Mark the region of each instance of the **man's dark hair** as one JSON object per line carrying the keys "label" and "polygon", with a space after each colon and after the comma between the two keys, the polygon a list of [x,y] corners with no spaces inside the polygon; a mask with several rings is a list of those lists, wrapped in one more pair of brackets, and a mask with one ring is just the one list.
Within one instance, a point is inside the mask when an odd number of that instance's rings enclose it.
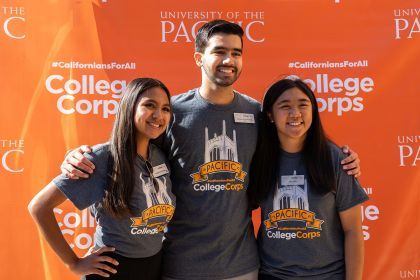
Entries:
{"label": "man's dark hair", "polygon": [[236,35],[240,37],[243,46],[243,39],[242,39],[244,32],[241,26],[237,24],[233,23],[223,20],[214,20],[209,22],[208,22],[201,27],[198,31],[195,41],[195,51],[203,53],[208,44],[209,39],[216,34],[220,33],[227,34]]}

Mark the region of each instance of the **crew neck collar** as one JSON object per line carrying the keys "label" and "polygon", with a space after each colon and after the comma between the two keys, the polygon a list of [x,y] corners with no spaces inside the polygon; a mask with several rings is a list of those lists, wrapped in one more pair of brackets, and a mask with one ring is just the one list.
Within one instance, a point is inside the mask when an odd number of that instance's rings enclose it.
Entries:
{"label": "crew neck collar", "polygon": [[205,99],[200,95],[199,88],[197,88],[193,90],[194,92],[195,99],[201,104],[210,109],[216,110],[219,111],[225,111],[230,109],[236,106],[238,101],[238,93],[235,91],[233,91],[234,95],[234,97],[231,103],[224,105],[213,104],[209,102],[209,101]]}

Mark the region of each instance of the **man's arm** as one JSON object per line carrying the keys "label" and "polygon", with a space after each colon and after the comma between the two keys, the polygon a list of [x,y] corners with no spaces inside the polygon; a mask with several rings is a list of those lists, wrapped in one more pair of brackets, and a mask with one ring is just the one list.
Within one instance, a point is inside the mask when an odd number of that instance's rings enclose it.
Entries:
{"label": "man's arm", "polygon": [[[90,173],[92,174],[96,166],[84,156],[83,153],[91,153],[91,149],[88,145],[83,145],[68,153],[65,158],[61,166],[61,170],[62,174],[71,179],[88,178]],[[357,178],[361,175],[360,160],[357,153],[351,150],[348,146],[344,146],[342,150],[345,154],[349,154],[349,156],[342,160],[341,163],[343,165],[343,169],[346,170],[348,175],[352,175]]]}

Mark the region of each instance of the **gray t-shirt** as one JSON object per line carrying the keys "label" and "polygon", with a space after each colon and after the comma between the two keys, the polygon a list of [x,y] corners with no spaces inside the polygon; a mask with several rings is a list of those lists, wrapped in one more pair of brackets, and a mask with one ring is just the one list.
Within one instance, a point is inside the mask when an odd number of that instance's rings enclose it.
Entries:
{"label": "gray t-shirt", "polygon": [[291,154],[281,151],[279,176],[277,185],[261,206],[262,222],[258,237],[259,251],[261,264],[260,273],[274,276],[280,279],[310,279],[318,280],[325,279],[332,280],[345,279],[344,235],[338,213],[366,201],[368,197],[355,178],[346,174],[341,167],[340,161],[345,157],[339,148],[330,144],[334,169],[336,176],[337,191],[321,195],[315,192],[309,183],[307,171],[302,161],[302,153]]}
{"label": "gray t-shirt", "polygon": [[110,170],[108,163],[109,159],[109,144],[101,144],[93,147],[93,152],[84,155],[96,165],[95,171],[88,179],[72,180],[61,175],[52,180],[64,194],[80,211],[90,206],[90,210],[97,223],[95,234],[95,247],[110,246],[115,248],[117,253],[123,256],[133,258],[142,258],[151,256],[159,252],[162,246],[163,232],[173,215],[175,207],[175,198],[171,191],[171,185],[169,167],[165,156],[161,150],[151,143],[149,150],[149,161],[153,167],[153,172],[156,182],[159,187],[157,192],[146,166],[144,160],[137,156],[134,167],[135,179],[135,184],[129,204],[136,216],[132,217],[114,218],[100,206],[106,191]]}
{"label": "gray t-shirt", "polygon": [[195,89],[172,98],[173,118],[164,141],[164,150],[168,153],[172,174],[173,191],[177,197],[177,208],[173,219],[169,225],[164,244],[164,275],[171,278],[180,279],[222,279],[241,275],[257,269],[259,265],[256,243],[253,233],[251,214],[247,202],[246,189],[248,185],[249,165],[256,146],[257,136],[257,120],[260,110],[259,103],[248,97],[236,92],[232,104],[222,106],[210,104],[200,96],[199,91]]}

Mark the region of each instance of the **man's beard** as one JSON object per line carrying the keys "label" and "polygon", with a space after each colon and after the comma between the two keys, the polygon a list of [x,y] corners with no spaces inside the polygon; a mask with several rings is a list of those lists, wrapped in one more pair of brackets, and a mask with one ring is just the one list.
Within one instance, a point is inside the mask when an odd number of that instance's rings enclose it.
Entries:
{"label": "man's beard", "polygon": [[233,67],[234,69],[234,74],[233,76],[225,77],[218,77],[216,71],[215,75],[210,71],[208,69],[204,64],[203,67],[205,73],[209,80],[210,80],[215,84],[218,86],[222,87],[226,87],[230,86],[239,78],[240,72],[239,73],[237,67]]}

